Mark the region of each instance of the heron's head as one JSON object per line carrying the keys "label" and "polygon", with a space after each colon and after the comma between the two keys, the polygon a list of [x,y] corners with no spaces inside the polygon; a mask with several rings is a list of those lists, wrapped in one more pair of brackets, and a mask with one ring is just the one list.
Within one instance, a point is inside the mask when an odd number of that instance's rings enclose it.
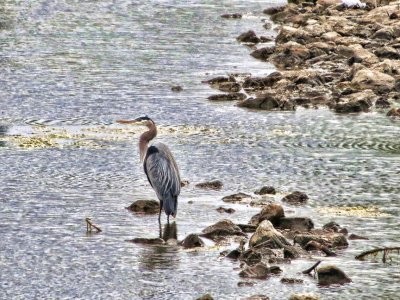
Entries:
{"label": "heron's head", "polygon": [[141,125],[149,127],[154,125],[154,122],[147,116],[143,116],[145,117],[140,117],[133,120],[117,120],[116,122],[120,124],[130,124]]}

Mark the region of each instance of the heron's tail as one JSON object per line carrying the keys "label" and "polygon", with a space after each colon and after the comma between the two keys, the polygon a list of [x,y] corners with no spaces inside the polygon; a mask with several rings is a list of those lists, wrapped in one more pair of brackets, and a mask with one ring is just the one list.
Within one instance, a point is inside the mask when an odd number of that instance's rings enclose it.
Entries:
{"label": "heron's tail", "polygon": [[177,197],[172,197],[172,196],[165,199],[163,201],[163,208],[165,212],[168,216],[171,215],[174,217],[176,216],[177,212]]}

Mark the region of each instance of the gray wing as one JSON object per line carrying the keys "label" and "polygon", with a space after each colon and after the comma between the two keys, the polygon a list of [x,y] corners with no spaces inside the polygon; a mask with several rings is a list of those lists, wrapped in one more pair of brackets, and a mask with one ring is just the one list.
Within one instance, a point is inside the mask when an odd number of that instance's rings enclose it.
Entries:
{"label": "gray wing", "polygon": [[144,170],[151,185],[156,192],[159,199],[163,200],[170,197],[174,198],[179,195],[181,185],[179,171],[176,163],[169,149],[165,144],[159,143],[153,145],[148,148],[144,162]]}

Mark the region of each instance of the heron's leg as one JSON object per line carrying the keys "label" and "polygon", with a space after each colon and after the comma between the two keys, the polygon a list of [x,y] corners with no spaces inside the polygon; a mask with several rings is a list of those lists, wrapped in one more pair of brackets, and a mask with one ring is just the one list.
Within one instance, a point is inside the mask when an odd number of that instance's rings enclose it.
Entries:
{"label": "heron's leg", "polygon": [[167,215],[167,224],[169,224],[169,219],[170,215]]}
{"label": "heron's leg", "polygon": [[160,206],[159,215],[158,219],[160,224],[161,224],[161,214],[163,205],[163,201],[160,201]]}

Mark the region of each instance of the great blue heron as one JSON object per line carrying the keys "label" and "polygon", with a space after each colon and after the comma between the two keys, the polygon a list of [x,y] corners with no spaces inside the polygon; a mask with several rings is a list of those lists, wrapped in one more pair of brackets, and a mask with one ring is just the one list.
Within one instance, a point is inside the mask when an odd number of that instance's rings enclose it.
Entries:
{"label": "great blue heron", "polygon": [[149,142],[155,138],[157,134],[157,130],[155,122],[146,116],[131,120],[117,120],[118,123],[123,124],[138,124],[147,126],[149,130],[143,133],[140,137],[139,141],[140,159],[143,163],[144,171],[152,187],[155,191],[160,202],[159,221],[160,221],[162,208],[166,212],[168,223],[170,214],[175,217],[177,213],[177,200],[180,193],[181,184],[179,170],[172,153],[166,145],[162,143],[157,143],[149,146]]}

